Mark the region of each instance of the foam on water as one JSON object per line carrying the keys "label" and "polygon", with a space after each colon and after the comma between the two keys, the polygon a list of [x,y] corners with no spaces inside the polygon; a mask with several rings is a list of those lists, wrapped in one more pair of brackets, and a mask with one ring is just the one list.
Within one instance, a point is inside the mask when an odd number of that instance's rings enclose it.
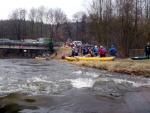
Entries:
{"label": "foam on water", "polygon": [[118,84],[122,83],[126,83],[132,85],[134,87],[138,87],[148,85],[146,86],[150,86],[150,81],[148,81],[145,83],[144,83],[137,81],[133,81],[125,79],[115,79],[113,80],[116,84],[120,83]]}
{"label": "foam on water", "polygon": [[127,84],[133,87],[148,86],[150,86],[150,82],[148,79],[148,81],[144,83],[139,81],[134,81],[125,79],[111,78],[92,78],[94,79],[90,78],[76,78],[78,79],[70,80],[73,87],[77,88],[90,87],[88,88],[94,87],[92,86],[96,83],[94,82],[106,82],[111,81],[115,83],[116,84]]}
{"label": "foam on water", "polygon": [[144,83],[140,81],[134,81],[125,79],[113,78],[100,78],[96,81],[101,81],[105,82],[112,81],[116,84],[129,84],[134,87],[146,86],[150,86],[150,80],[146,80],[148,81]]}
{"label": "foam on water", "polygon": [[[145,85],[150,86],[150,79],[148,78],[132,77],[121,76],[117,76],[105,73],[87,72],[81,70],[72,72],[73,74],[74,78],[66,78],[64,74],[64,77],[60,76],[59,80],[56,75],[56,78],[53,78],[53,79],[48,76],[44,76],[42,75],[30,77],[31,76],[22,77],[22,75],[20,79],[20,77],[6,76],[0,77],[0,93],[18,92],[27,92],[33,94],[37,94],[55,92],[65,90],[71,86],[71,87],[80,88],[92,88],[95,83],[98,82],[107,82],[111,81],[115,83],[116,84],[125,84],[129,85],[133,87],[138,87],[143,86]],[[74,76],[75,75],[80,75],[78,76]]]}
{"label": "foam on water", "polygon": [[75,71],[71,73],[78,75],[85,74],[85,75],[90,77],[94,77],[94,78],[99,76],[99,74],[98,73],[90,72],[84,72],[80,70],[79,71]]}
{"label": "foam on water", "polygon": [[[13,78],[8,77],[0,78],[1,84],[0,89],[0,93],[7,93],[18,92],[22,92],[34,94],[38,94],[42,92],[47,93],[51,92],[50,91],[50,86],[51,88],[50,84],[53,82],[51,81],[49,81],[45,78],[47,77],[43,77],[41,76],[39,77],[32,77],[27,79]],[[44,87],[44,89],[40,89],[42,88]],[[45,84],[47,85],[44,85]]]}
{"label": "foam on water", "polygon": [[79,79],[71,80],[70,80],[73,87],[78,88],[88,87],[92,87],[94,85],[95,81],[89,78],[77,78]]}
{"label": "foam on water", "polygon": [[0,86],[0,93],[9,93],[18,92],[22,91],[22,88],[18,88],[17,86],[17,88],[13,86],[6,87],[2,86]]}
{"label": "foam on water", "polygon": [[35,77],[31,78],[32,83],[33,82],[37,82],[46,83],[47,82],[48,83],[52,83],[52,81],[49,81],[38,77]]}
{"label": "foam on water", "polygon": [[93,72],[89,73],[91,72],[86,72],[87,77],[88,76],[95,77],[93,78],[99,77],[99,74],[97,73],[91,73]]}
{"label": "foam on water", "polygon": [[82,74],[82,71],[80,69],[79,71],[75,71],[72,73],[77,74]]}

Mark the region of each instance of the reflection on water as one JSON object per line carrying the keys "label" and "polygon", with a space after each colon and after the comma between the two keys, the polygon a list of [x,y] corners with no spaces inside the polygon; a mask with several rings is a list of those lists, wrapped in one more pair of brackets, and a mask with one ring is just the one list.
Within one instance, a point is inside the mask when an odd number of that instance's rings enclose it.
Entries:
{"label": "reflection on water", "polygon": [[53,61],[40,61],[33,59],[1,59],[0,62],[1,63],[0,68],[1,68],[0,73],[0,113],[14,112],[27,113],[130,113],[150,113],[150,98],[149,100],[150,92],[150,79],[148,78],[123,75],[115,73],[111,73],[95,69],[74,66],[69,64],[64,64]]}

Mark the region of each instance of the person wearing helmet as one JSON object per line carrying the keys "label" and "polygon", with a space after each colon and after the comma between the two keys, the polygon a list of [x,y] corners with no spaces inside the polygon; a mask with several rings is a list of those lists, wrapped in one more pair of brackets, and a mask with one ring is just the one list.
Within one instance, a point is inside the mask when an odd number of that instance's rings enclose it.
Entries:
{"label": "person wearing helmet", "polygon": [[75,47],[72,48],[72,52],[71,56],[74,57],[75,53]]}
{"label": "person wearing helmet", "polygon": [[110,49],[109,50],[111,56],[116,56],[117,51],[115,47],[113,46],[115,45],[111,45]]}
{"label": "person wearing helmet", "polygon": [[99,53],[99,50],[97,46],[95,45],[94,49],[93,50],[93,51],[96,57]]}
{"label": "person wearing helmet", "polygon": [[99,51],[100,57],[106,57],[106,49],[102,46],[101,45]]}

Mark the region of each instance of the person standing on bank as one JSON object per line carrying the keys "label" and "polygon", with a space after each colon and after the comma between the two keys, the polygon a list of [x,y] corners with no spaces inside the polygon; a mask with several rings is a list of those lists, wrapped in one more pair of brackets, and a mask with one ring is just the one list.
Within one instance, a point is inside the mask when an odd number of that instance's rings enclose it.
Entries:
{"label": "person standing on bank", "polygon": [[100,57],[106,57],[106,49],[102,46],[101,45],[99,51]]}
{"label": "person standing on bank", "polygon": [[117,51],[115,47],[113,46],[115,45],[111,45],[110,49],[109,50],[111,56],[118,56],[116,55]]}
{"label": "person standing on bank", "polygon": [[93,51],[96,57],[99,53],[99,50],[96,44],[93,50]]}
{"label": "person standing on bank", "polygon": [[71,56],[74,57],[75,55],[75,47],[72,47],[72,52]]}
{"label": "person standing on bank", "polygon": [[148,58],[150,58],[150,43],[147,43],[146,47],[145,45],[145,53]]}

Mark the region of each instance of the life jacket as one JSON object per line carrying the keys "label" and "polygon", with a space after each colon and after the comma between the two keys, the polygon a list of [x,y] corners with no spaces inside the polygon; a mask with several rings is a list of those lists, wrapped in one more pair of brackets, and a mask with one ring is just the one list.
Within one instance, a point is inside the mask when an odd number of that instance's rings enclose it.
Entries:
{"label": "life jacket", "polygon": [[111,52],[115,54],[116,53],[116,49],[114,47],[113,49],[112,47]]}
{"label": "life jacket", "polygon": [[104,48],[100,48],[100,54],[106,54],[106,49]]}
{"label": "life jacket", "polygon": [[105,48],[102,48],[102,52],[105,53],[106,52]]}
{"label": "life jacket", "polygon": [[98,53],[98,48],[96,48],[98,47],[94,48],[94,52],[97,53]]}
{"label": "life jacket", "polygon": [[75,49],[72,49],[72,53],[76,52],[75,51]]}

